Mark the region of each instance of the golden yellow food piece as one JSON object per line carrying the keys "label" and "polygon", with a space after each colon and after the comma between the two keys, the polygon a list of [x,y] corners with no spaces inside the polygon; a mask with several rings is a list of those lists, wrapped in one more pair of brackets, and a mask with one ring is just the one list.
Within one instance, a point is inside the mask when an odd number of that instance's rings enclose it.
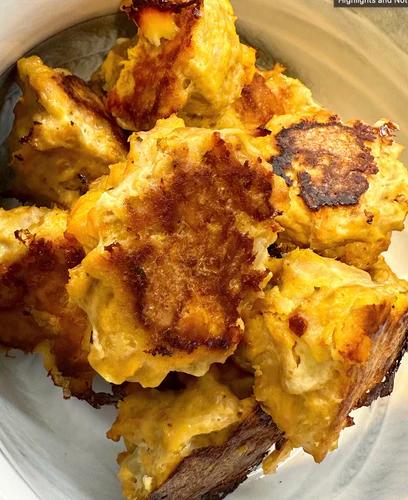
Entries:
{"label": "golden yellow food piece", "polygon": [[[268,135],[267,124],[275,115],[293,115],[299,113],[309,113],[320,108],[314,101],[310,90],[301,82],[284,74],[284,67],[277,63],[272,70],[267,71],[257,70],[252,81],[243,88],[241,95],[234,103],[230,105],[216,121],[197,117],[188,121],[195,126],[202,126],[220,128],[244,128],[252,135],[261,137]],[[266,146],[270,147],[269,142],[265,138]]]}
{"label": "golden yellow food piece", "polygon": [[262,149],[262,155],[270,158],[276,179],[272,197],[275,208],[282,212],[277,219],[284,229],[280,236],[280,245],[285,250],[297,247],[310,248],[324,256],[339,259],[348,264],[367,269],[377,261],[379,255],[389,247],[392,231],[403,229],[408,209],[408,170],[398,159],[402,149],[400,145],[394,142],[392,135],[396,127],[391,123],[382,121],[372,127],[357,121],[344,124],[335,116],[323,110],[291,115],[276,116],[266,125],[273,135],[262,139],[264,148],[266,138],[272,150]]}
{"label": "golden yellow food piece", "polygon": [[74,237],[65,234],[67,219],[66,213],[60,210],[31,207],[20,207],[7,211],[0,209],[0,345],[4,350],[19,349],[25,352],[40,352],[44,355],[46,368],[52,376],[56,384],[63,387],[65,396],[74,395],[85,396],[90,389],[94,373],[87,361],[89,347],[90,329],[86,316],[78,307],[69,304],[65,287],[68,280],[69,269],[79,264],[84,254]]}
{"label": "golden yellow food piece", "polygon": [[275,114],[282,115],[292,115],[298,113],[310,112],[320,108],[314,99],[311,91],[305,84],[298,79],[289,76],[285,74],[285,66],[276,63],[272,70],[261,72],[266,81],[268,87],[275,96],[280,107]]}
{"label": "golden yellow food piece", "polygon": [[212,363],[225,361],[235,350],[242,336],[241,311],[264,287],[269,275],[266,266],[268,259],[267,247],[275,241],[278,227],[274,221],[274,210],[270,202],[273,186],[270,166],[260,159],[242,131],[215,132],[211,130],[185,128],[182,119],[161,120],[151,132],[135,134],[130,138],[131,149],[127,161],[112,167],[110,176],[97,182],[92,190],[80,200],[73,209],[69,229],[85,247],[88,254],[79,267],[72,271],[68,293],[86,312],[93,326],[93,337],[89,359],[92,366],[108,381],[119,384],[126,380],[138,382],[147,387],[156,387],[170,371],[180,371],[199,376],[204,375]]}
{"label": "golden yellow food piece", "polygon": [[235,27],[235,19],[229,0],[200,0],[163,2],[134,0],[125,4],[123,8],[139,27],[137,43],[128,50],[127,60],[119,62],[112,54],[105,65],[105,70],[118,62],[122,68],[115,84],[113,84],[117,71],[107,70],[105,88],[109,90],[107,101],[108,108],[123,128],[136,131],[151,129],[159,118],[168,118],[172,113],[181,113],[183,117],[195,116],[206,117],[217,116],[240,96],[243,87],[251,82],[255,69],[255,50],[240,43]]}
{"label": "golden yellow food piece", "polygon": [[25,198],[47,205],[55,203],[63,207],[70,207],[78,197],[86,192],[90,182],[108,172],[108,166],[125,158],[127,151],[126,142],[122,132],[106,111],[100,98],[79,78],[62,69],[51,69],[44,64],[38,56],[20,59],[17,65],[23,94],[15,109],[15,123],[10,137],[11,163],[15,175],[11,189],[15,196]]}
{"label": "golden yellow food piece", "polygon": [[119,476],[122,483],[124,495],[129,500],[148,498],[151,493],[164,483],[184,458],[189,456],[197,449],[223,445],[242,421],[254,410],[255,402],[253,398],[240,399],[225,385],[218,380],[214,372],[210,372],[201,378],[188,380],[185,388],[178,391],[160,391],[153,389],[142,389],[135,385],[128,396],[119,405],[119,416],[107,436],[117,442],[123,436],[127,450],[119,456],[120,469]]}
{"label": "golden yellow food piece", "polygon": [[401,350],[408,325],[408,283],[397,279],[382,260],[377,264],[372,277],[366,272],[331,259],[321,257],[309,250],[295,250],[281,259],[271,260],[273,276],[264,297],[245,318],[245,338],[240,356],[255,369],[255,396],[294,447],[302,447],[319,462],[336,446],[339,433],[348,423],[348,415],[366,393],[381,382]]}
{"label": "golden yellow food piece", "polygon": [[99,95],[109,91],[113,88],[120,76],[124,61],[126,61],[127,57],[128,49],[135,45],[135,40],[130,38],[119,38],[113,47],[106,56],[102,64],[92,76],[91,83],[92,88],[96,90]]}

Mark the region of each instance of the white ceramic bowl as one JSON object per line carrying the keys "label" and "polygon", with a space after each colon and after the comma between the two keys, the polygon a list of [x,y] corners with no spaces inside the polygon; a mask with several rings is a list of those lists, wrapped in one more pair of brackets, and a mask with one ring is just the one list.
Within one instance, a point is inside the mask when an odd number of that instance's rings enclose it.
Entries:
{"label": "white ceramic bowl", "polygon": [[[386,116],[401,125],[400,141],[408,146],[408,56],[377,28],[356,12],[333,9],[331,0],[234,0],[240,30],[252,43],[264,49],[312,88],[317,99],[346,118],[358,117],[371,122]],[[120,446],[110,442],[103,436],[114,418],[115,411],[109,407],[97,412],[79,401],[62,401],[61,393],[46,377],[39,358],[17,355],[15,359],[0,358],[0,500],[119,500],[121,496],[116,474],[115,458]],[[405,363],[397,377],[396,388],[391,398],[376,402],[370,409],[358,410],[355,420],[357,425],[343,433],[339,450],[333,453],[320,465],[315,465],[310,457],[298,452],[274,476],[260,479],[260,473],[256,473],[229,498],[234,499],[296,499],[387,500],[408,498],[406,490],[406,464],[408,460],[408,427],[405,410],[407,398],[408,368]],[[0,0],[0,74],[33,46],[66,28],[82,21],[115,12],[119,0]],[[86,26],[56,50],[56,58],[86,76],[94,63],[112,43],[117,31],[109,19],[99,25],[110,26],[110,33],[98,33]],[[388,260],[399,275],[408,279],[408,236],[406,232],[395,236]],[[84,62],[75,60],[76,49],[96,56]],[[6,120],[0,116],[0,142],[7,132]],[[51,40],[42,50],[56,49]]]}

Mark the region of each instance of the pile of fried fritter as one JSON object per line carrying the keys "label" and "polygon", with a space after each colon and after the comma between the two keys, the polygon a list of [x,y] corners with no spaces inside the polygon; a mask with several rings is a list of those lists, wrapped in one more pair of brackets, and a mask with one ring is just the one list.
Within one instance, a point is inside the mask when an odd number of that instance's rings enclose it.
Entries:
{"label": "pile of fried fritter", "polygon": [[[408,320],[408,283],[395,276],[381,255],[390,245],[392,231],[402,230],[408,210],[408,171],[398,158],[403,147],[393,141],[397,125],[384,119],[371,126],[357,120],[345,123],[334,113],[318,105],[302,82],[286,76],[280,64],[267,71],[256,66],[256,50],[239,42],[230,0],[124,0],[122,8],[139,28],[135,39],[119,39],[88,84],[64,69],[51,69],[35,56],[17,62],[22,96],[15,109],[15,122],[10,138],[12,180],[6,192],[26,205],[0,212],[0,343],[4,351],[42,352],[46,368],[67,399],[71,395],[95,405],[117,403],[118,416],[107,436],[115,441],[124,438],[126,451],[119,456],[120,478],[126,499],[179,499],[220,498],[234,489],[262,460],[265,471],[273,471],[294,447],[301,447],[319,462],[335,447],[341,430],[351,424],[350,411],[392,391],[392,378],[405,349]],[[97,374],[113,385],[113,394],[95,394],[92,385]]]}

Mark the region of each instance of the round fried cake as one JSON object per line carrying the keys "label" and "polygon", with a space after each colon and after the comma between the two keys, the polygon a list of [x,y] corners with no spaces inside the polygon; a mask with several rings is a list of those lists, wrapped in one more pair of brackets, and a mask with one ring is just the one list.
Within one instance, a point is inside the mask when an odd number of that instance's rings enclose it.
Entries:
{"label": "round fried cake", "polygon": [[17,64],[18,74],[23,93],[15,108],[15,122],[10,136],[11,164],[14,176],[11,188],[12,194],[18,198],[33,201],[46,206],[54,203],[66,208],[71,206],[80,196],[86,192],[89,184],[101,175],[108,173],[108,166],[125,158],[127,153],[126,141],[123,132],[107,112],[101,99],[78,77],[63,69],[52,69],[45,65],[38,56],[20,59]]}
{"label": "round fried cake", "polygon": [[389,247],[392,231],[403,229],[408,209],[408,170],[398,159],[403,147],[393,141],[394,124],[379,121],[373,128],[358,121],[343,124],[337,116],[322,110],[305,114],[277,116],[266,126],[272,133],[268,140],[271,151],[264,151],[264,155],[271,156],[269,161],[277,178],[273,198],[274,206],[282,213],[277,219],[284,229],[280,236],[279,244],[284,251],[296,247],[310,248],[322,255],[339,259],[346,263],[365,269],[374,264],[380,254]]}

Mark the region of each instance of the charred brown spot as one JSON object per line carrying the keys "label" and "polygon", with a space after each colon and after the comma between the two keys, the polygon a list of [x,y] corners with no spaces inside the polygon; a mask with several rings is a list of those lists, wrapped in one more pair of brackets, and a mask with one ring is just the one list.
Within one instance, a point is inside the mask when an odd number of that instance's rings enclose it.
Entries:
{"label": "charred brown spot", "polygon": [[[305,121],[279,132],[276,139],[281,154],[271,159],[274,172],[285,179],[289,186],[293,184],[295,174],[300,187],[300,195],[310,210],[317,210],[326,206],[348,206],[357,204],[361,196],[369,187],[368,176],[378,173],[378,169],[368,147],[365,145],[365,141],[371,141],[376,137],[374,129],[358,122],[352,127],[344,125],[336,121],[321,123]],[[299,166],[295,167],[294,162],[298,162]]]}
{"label": "charred brown spot", "polygon": [[242,120],[249,128],[258,129],[258,135],[268,135],[268,131],[262,128],[275,114],[280,112],[280,104],[273,92],[269,88],[264,77],[260,74],[256,74],[251,83],[243,88],[241,96],[236,105],[236,108]]}
{"label": "charred brown spot", "polygon": [[253,240],[237,228],[236,213],[244,213],[252,222],[272,219],[274,211],[271,205],[272,174],[257,163],[241,163],[236,157],[233,150],[215,133],[213,148],[204,155],[201,164],[192,164],[182,158],[174,160],[173,170],[142,198],[127,199],[128,225],[134,238],[131,252],[117,243],[108,247],[107,256],[124,286],[131,294],[137,319],[150,334],[152,346],[150,354],[168,356],[175,351],[192,352],[202,346],[216,350],[227,350],[239,339],[242,332],[237,326],[239,303],[250,290],[258,290],[265,273],[253,270]]}
{"label": "charred brown spot", "polygon": [[85,194],[88,191],[89,187],[89,181],[87,175],[83,173],[79,173],[78,175],[78,179],[79,179],[81,185],[80,192],[81,195]]}
{"label": "charred brown spot", "polygon": [[117,404],[125,398],[128,392],[128,385],[129,384],[125,383],[121,385],[117,385],[111,384],[112,392],[110,393],[96,392],[90,388],[78,395],[78,399],[85,401],[90,405],[96,409],[99,409],[104,406],[117,406]]}
{"label": "charred brown spot", "polygon": [[366,218],[367,225],[368,224],[372,224],[374,220],[374,214],[366,210],[364,211]]}
{"label": "charred brown spot", "polygon": [[258,127],[254,132],[253,136],[254,135],[256,137],[265,137],[271,135],[271,131],[267,129],[262,127]]}
{"label": "charred brown spot", "polygon": [[30,142],[34,132],[34,127],[31,127],[28,134],[27,135],[22,137],[19,139],[19,143],[23,145],[24,144],[26,144]]}
{"label": "charred brown spot", "polygon": [[59,247],[64,257],[65,264],[68,269],[71,269],[79,265],[85,256],[85,252],[76,239],[71,233],[65,232],[64,237],[65,239],[64,244]]}
{"label": "charred brown spot", "polygon": [[381,139],[385,144],[391,145],[394,141],[394,137],[399,128],[392,122],[388,122],[383,124],[378,128],[378,132]]}
{"label": "charred brown spot", "polygon": [[298,314],[293,314],[289,319],[289,327],[292,332],[298,337],[302,337],[306,331],[308,326],[308,322],[305,318]]}
{"label": "charred brown spot", "polygon": [[[184,107],[187,97],[184,83],[180,77],[180,69],[185,63],[184,57],[191,57],[187,50],[191,45],[192,35],[203,0],[197,0],[193,2],[156,2],[161,5],[161,10],[175,11],[175,22],[179,29],[178,33],[173,40],[162,40],[159,55],[152,55],[151,51],[141,52],[138,64],[133,68],[134,93],[125,97],[119,96],[115,89],[108,93],[107,102],[108,110],[114,115],[133,124],[135,130],[150,130],[159,118],[166,118]],[[134,1],[128,13],[137,23],[143,8],[152,7],[155,2],[140,2]]]}
{"label": "charred brown spot", "polygon": [[32,241],[34,237],[31,232],[27,229],[23,229],[25,230],[18,230],[14,231],[14,236],[17,240],[26,245],[27,244]]}
{"label": "charred brown spot", "polygon": [[270,257],[278,259],[282,259],[283,257],[283,250],[277,244],[273,244],[268,247],[268,253]]}
{"label": "charred brown spot", "polygon": [[[72,101],[76,103],[80,108],[84,109],[93,114],[97,117],[109,123],[113,133],[118,140],[124,144],[126,144],[126,138],[122,129],[117,125],[115,121],[108,112],[99,96],[92,91],[82,79],[74,75],[58,75],[57,79],[59,80],[64,91]],[[72,121],[70,125],[74,125]]]}

